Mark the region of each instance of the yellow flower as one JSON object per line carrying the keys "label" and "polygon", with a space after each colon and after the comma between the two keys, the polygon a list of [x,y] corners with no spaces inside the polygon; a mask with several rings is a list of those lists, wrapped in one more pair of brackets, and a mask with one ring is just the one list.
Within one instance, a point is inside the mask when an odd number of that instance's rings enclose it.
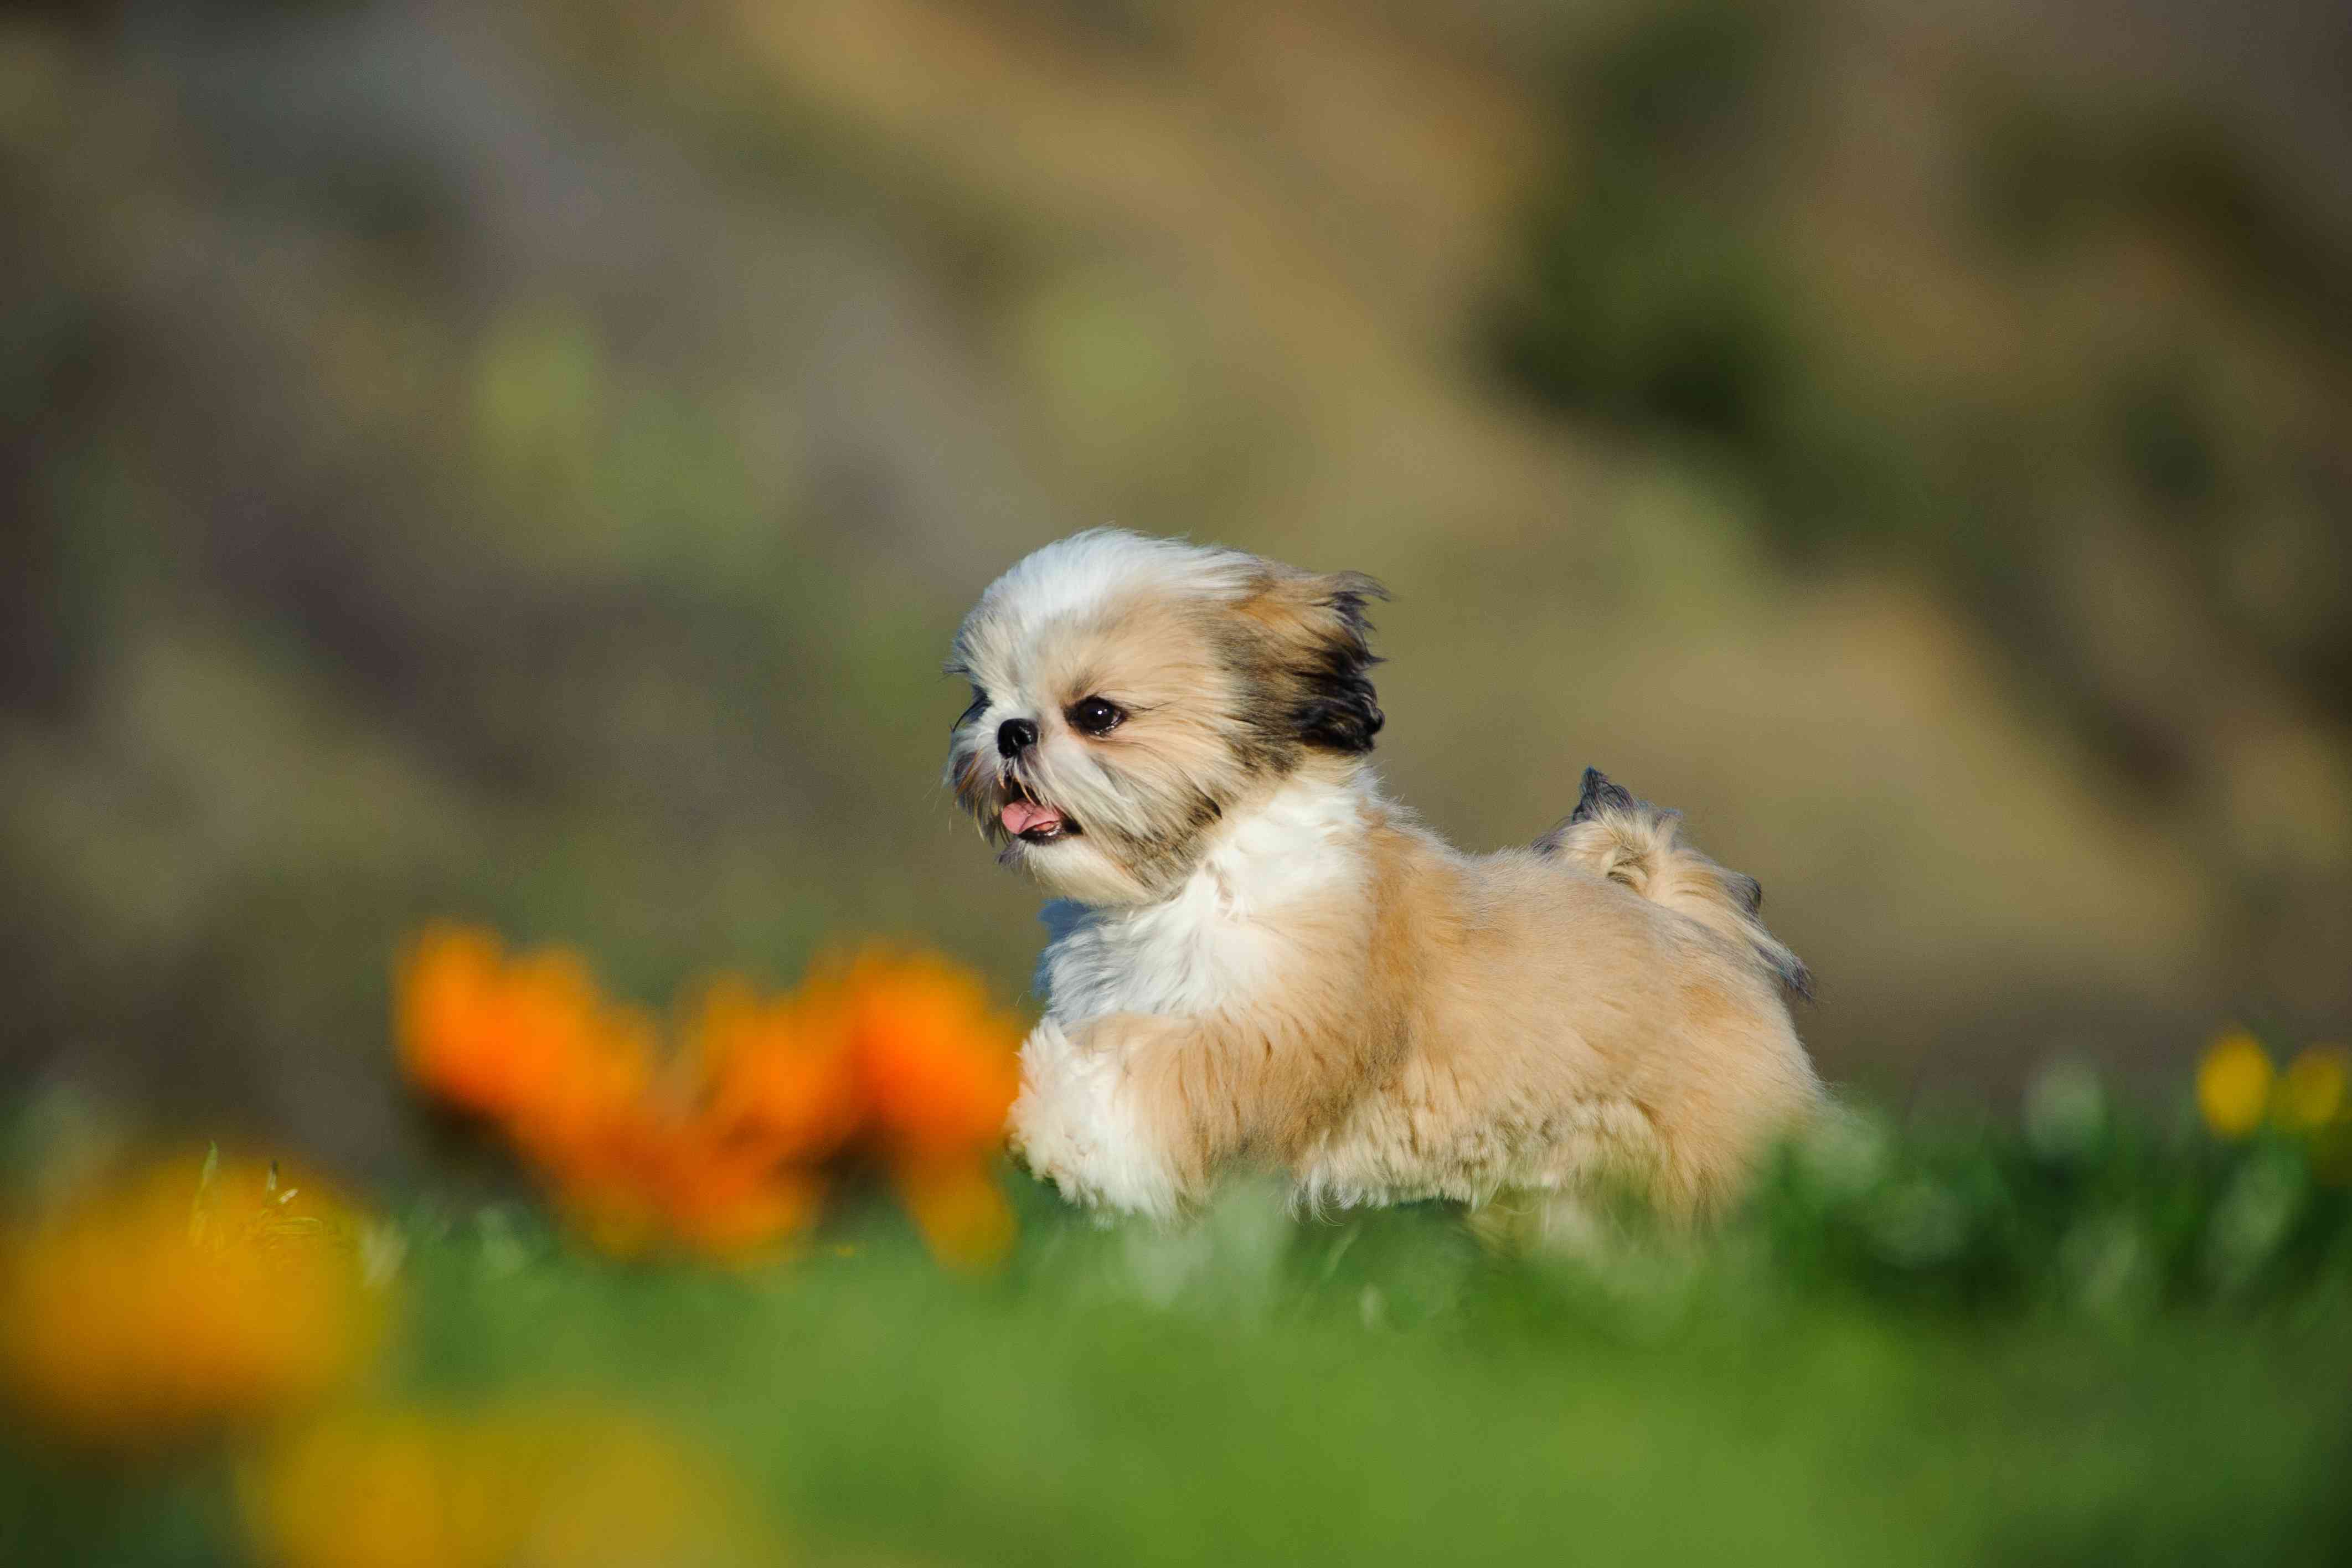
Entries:
{"label": "yellow flower", "polygon": [[2283,1124],[2297,1131],[2313,1132],[2331,1123],[2347,1110],[2347,1053],[2342,1047],[2315,1047],[2299,1053],[2281,1077],[2275,1094],[2275,1114]]}
{"label": "yellow flower", "polygon": [[356,1371],[374,1339],[380,1312],[362,1276],[357,1222],[314,1178],[282,1175],[277,1164],[192,1157],[162,1163],[86,1197],[64,1214],[0,1247],[0,1374],[24,1405],[58,1433],[86,1443],[132,1447],[170,1441],[226,1423],[272,1415],[325,1394]]}
{"label": "yellow flower", "polygon": [[2269,1102],[2275,1070],[2265,1050],[2251,1034],[2240,1029],[2222,1034],[2209,1048],[2199,1068],[2196,1086],[2199,1107],[2209,1128],[2221,1136],[2233,1139],[2247,1136],[2261,1124]]}
{"label": "yellow flower", "polygon": [[556,1568],[654,1563],[714,1568],[774,1562],[778,1554],[756,1509],[712,1460],[642,1421],[594,1406],[548,1405],[471,1411],[403,1408],[349,1410],[295,1430],[263,1451],[240,1476],[239,1497],[248,1532],[266,1559],[287,1568],[493,1568],[525,1563]]}

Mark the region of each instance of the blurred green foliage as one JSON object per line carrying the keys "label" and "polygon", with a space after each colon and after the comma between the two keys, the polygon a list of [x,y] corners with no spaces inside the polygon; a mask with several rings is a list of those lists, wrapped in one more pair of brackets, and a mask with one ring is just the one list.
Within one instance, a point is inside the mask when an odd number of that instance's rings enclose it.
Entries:
{"label": "blurred green foliage", "polygon": [[[1504,1562],[1570,1554],[1664,1561],[2333,1563],[2352,1542],[2342,1474],[2352,1455],[2352,1409],[2341,1375],[2352,1343],[2352,1206],[2339,1148],[2270,1133],[2237,1144],[2115,1105],[2096,1075],[2063,1067],[2039,1079],[2017,1127],[1853,1113],[1831,1137],[1787,1155],[1741,1218],[1705,1241],[1654,1232],[1633,1212],[1597,1211],[1592,1230],[1559,1255],[1516,1261],[1481,1250],[1445,1205],[1300,1222],[1261,1188],[1236,1188],[1191,1228],[1098,1227],[1024,1183],[1022,1245],[1000,1277],[941,1275],[887,1201],[842,1212],[800,1261],[740,1274],[600,1264],[566,1247],[532,1211],[416,1197],[403,1221],[404,1328],[374,1394],[453,1405],[585,1394],[655,1415],[708,1441],[772,1503],[800,1562]],[[18,1561],[215,1562],[238,1554],[218,1453],[125,1469],[80,1464],[14,1437],[0,1463],[0,1537]]]}
{"label": "blurred green foliage", "polygon": [[1526,293],[1496,330],[1506,365],[1535,389],[1570,406],[1592,406],[1620,418],[1654,420],[1720,440],[1756,459],[1784,440],[1767,426],[1780,416],[1800,368],[1785,281],[1776,276],[1754,213],[1768,79],[1784,22],[1771,8],[1694,4],[1648,16],[1591,57],[1574,56],[1559,91],[1576,153],[1543,190],[1528,222],[1532,272]]}
{"label": "blurred green foliage", "polygon": [[[2115,522],[2091,494],[2105,488],[2146,551],[2179,547],[2197,616],[2234,624],[2300,698],[2340,724],[2352,715],[2352,616],[2271,616],[2249,607],[2242,546],[2290,491],[2328,517],[2326,544],[2294,527],[2309,594],[2340,606],[2352,597],[2352,531],[2333,483],[2345,431],[2313,405],[2286,430],[2256,428],[2225,403],[2226,362],[2273,332],[2301,338],[2307,405],[2352,375],[2352,247],[2283,192],[2230,125],[2161,100],[2113,111],[2000,87],[1958,107],[1970,177],[1964,202],[1979,230],[1953,260],[1992,273],[2033,313],[2052,279],[2111,260],[2118,237],[2207,271],[2220,300],[2160,296],[2115,341],[2055,337],[1990,379],[1962,374],[1906,385],[1902,362],[1916,346],[1854,333],[1835,290],[1809,270],[1790,212],[1813,197],[1790,178],[1803,164],[1836,8],[1679,0],[1599,28],[1565,51],[1555,91],[1561,147],[1525,219],[1525,268],[1491,326],[1500,365],[1548,403],[1698,442],[1753,489],[1772,533],[1808,561],[1892,546],[1936,573],[2032,663],[2033,682],[2107,749],[2116,772],[2158,796],[2200,784],[2191,720],[2125,700],[2079,653],[2077,613],[2037,572],[2067,537]],[[1915,234],[1877,237],[1892,249],[1929,240]]]}

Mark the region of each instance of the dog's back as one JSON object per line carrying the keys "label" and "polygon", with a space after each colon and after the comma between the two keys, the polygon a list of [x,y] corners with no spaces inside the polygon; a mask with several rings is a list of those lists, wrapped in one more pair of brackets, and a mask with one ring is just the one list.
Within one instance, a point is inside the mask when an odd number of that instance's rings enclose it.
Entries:
{"label": "dog's back", "polygon": [[1809,971],[1788,946],[1771,935],[1759,918],[1763,890],[1754,878],[1726,868],[1681,840],[1681,814],[1643,803],[1593,768],[1583,773],[1580,799],[1572,814],[1534,845],[1537,853],[1617,882],[1716,933],[1796,994],[1811,1000],[1813,987]]}
{"label": "dog's back", "polygon": [[1802,965],[1757,919],[1757,885],[1682,843],[1675,815],[1647,807],[1591,773],[1576,814],[1531,847],[1462,856],[1393,807],[1380,806],[1369,842],[1374,961],[1363,966],[1355,996],[1373,1021],[1402,1021],[1402,1058],[1287,1156],[1307,1202],[1345,1205],[1438,1196],[1525,1217],[1538,1239],[1578,1211],[1595,1192],[1621,1184],[1644,1192],[1667,1214],[1688,1220],[1721,1214],[1737,1200],[1763,1150],[1805,1125],[1825,1101],[1784,999],[1808,984]]}

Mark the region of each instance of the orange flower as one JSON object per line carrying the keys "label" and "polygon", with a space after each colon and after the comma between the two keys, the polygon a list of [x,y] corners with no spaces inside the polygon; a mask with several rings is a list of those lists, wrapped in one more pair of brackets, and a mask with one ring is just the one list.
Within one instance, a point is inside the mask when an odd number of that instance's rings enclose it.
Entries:
{"label": "orange flower", "polygon": [[605,1008],[593,1027],[582,1033],[541,1080],[520,1095],[504,1115],[508,1129],[520,1147],[544,1167],[558,1169],[599,1163],[653,1136],[646,1124],[662,1106],[656,1091],[658,1031],[650,1017],[636,1010]]}
{"label": "orange flower", "polygon": [[614,1107],[594,1141],[572,1147],[561,1159],[543,1163],[563,1211],[599,1248],[617,1256],[639,1256],[673,1243],[725,1260],[752,1258],[807,1226],[815,1219],[824,1184],[813,1168],[779,1162],[755,1145],[724,1143],[707,1135],[704,1124],[666,1107],[639,1102]]}
{"label": "orange flower", "polygon": [[312,1177],[281,1178],[276,1164],[188,1158],[162,1163],[86,1197],[51,1223],[12,1240],[0,1265],[0,1370],[26,1405],[55,1428],[81,1440],[124,1447],[170,1440],[220,1423],[259,1417],[319,1397],[355,1372],[373,1341],[381,1312],[362,1277],[357,1221]]}
{"label": "orange flower", "polygon": [[708,1087],[704,1114],[711,1138],[731,1146],[746,1146],[782,1161],[814,1163],[832,1155],[856,1132],[864,1111],[856,1064],[846,1036],[822,1003],[806,993],[765,1002],[742,980],[727,977],[709,985],[688,1027],[688,1039]]}
{"label": "orange flower", "polygon": [[991,1007],[984,986],[973,973],[933,956],[869,952],[810,983],[837,1013],[854,1050],[877,1137],[890,1152],[905,1158],[932,1163],[950,1156],[985,1154],[1001,1142],[1007,1114],[1019,1089],[1018,1047],[1022,1032],[1016,1021]]}
{"label": "orange flower", "polygon": [[351,1410],[298,1429],[267,1449],[240,1476],[239,1499],[249,1533],[267,1560],[294,1568],[492,1568],[509,1563],[571,1564],[647,1563],[749,1564],[777,1560],[756,1507],[711,1458],[644,1422],[601,1408],[553,1405],[469,1412],[422,1409]]}
{"label": "orange flower", "polygon": [[985,1162],[966,1157],[933,1163],[903,1161],[895,1168],[895,1179],[901,1199],[932,1254],[942,1262],[967,1268],[986,1268],[1000,1263],[1010,1250],[1017,1230],[1012,1211]]}
{"label": "orange flower", "polygon": [[875,952],[824,965],[797,993],[768,999],[735,977],[712,982],[679,1023],[684,1049],[664,1064],[650,1019],[604,1001],[584,966],[562,952],[508,960],[492,936],[462,928],[436,928],[415,943],[402,961],[398,988],[401,1047],[412,1077],[454,1104],[493,1119],[549,1183],[565,1214],[602,1248],[634,1255],[671,1244],[725,1258],[755,1254],[814,1220],[826,1162],[860,1143],[918,1173],[899,1184],[940,1255],[968,1261],[1000,1252],[1012,1220],[985,1168],[1017,1087],[1017,1024],[992,1009],[978,977],[937,957]]}
{"label": "orange flower", "polygon": [[778,1166],[719,1149],[703,1141],[684,1141],[667,1173],[665,1207],[670,1230],[683,1244],[705,1255],[723,1259],[756,1258],[782,1237],[796,1235],[815,1221],[824,1189],[823,1178],[803,1166]]}
{"label": "orange flower", "polygon": [[476,929],[444,925],[427,929],[402,957],[395,981],[396,1027],[404,1066],[415,1079],[459,1108],[491,1116],[514,1115],[537,1107],[551,1094],[577,1083],[582,1069],[593,1068],[600,1079],[630,1073],[632,1065],[606,1037],[614,1023],[585,963],[568,951],[550,950],[509,962],[495,936]]}
{"label": "orange flower", "polygon": [[671,1111],[641,1100],[619,1100],[599,1105],[583,1100],[579,1120],[560,1140],[527,1123],[509,1131],[554,1192],[558,1206],[577,1229],[601,1249],[615,1256],[633,1257],[657,1248],[667,1237],[667,1174],[678,1132]]}

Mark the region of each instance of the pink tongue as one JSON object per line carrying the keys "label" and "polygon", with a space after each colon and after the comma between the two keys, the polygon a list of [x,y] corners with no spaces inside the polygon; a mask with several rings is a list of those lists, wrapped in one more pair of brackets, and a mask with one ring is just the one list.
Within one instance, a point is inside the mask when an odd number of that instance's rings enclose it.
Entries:
{"label": "pink tongue", "polygon": [[1002,809],[1002,820],[1008,832],[1017,836],[1044,826],[1060,826],[1063,821],[1062,814],[1052,807],[1024,800],[1014,800],[1006,803]]}

